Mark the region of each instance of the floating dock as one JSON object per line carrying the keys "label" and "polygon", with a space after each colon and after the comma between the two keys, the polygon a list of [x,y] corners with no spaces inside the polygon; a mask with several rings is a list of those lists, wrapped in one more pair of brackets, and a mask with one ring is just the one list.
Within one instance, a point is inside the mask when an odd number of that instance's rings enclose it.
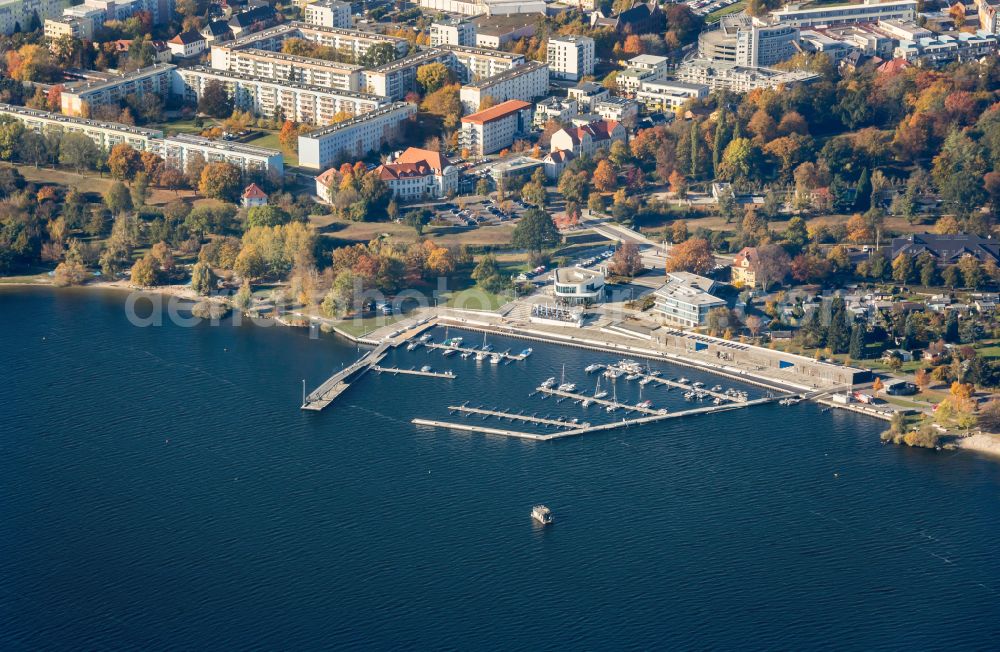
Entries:
{"label": "floating dock", "polygon": [[457,377],[453,372],[449,371],[443,372],[427,371],[412,369],[391,368],[374,365],[371,370],[381,373],[412,375],[435,378],[449,379],[453,379]]}
{"label": "floating dock", "polygon": [[571,399],[581,402],[585,401],[604,406],[613,406],[626,411],[633,411],[651,415],[657,415],[661,416],[664,414],[658,409],[637,407],[633,405],[618,403],[612,400],[594,398],[583,394],[563,391],[556,388],[547,388],[539,386],[536,390],[539,392]]}
{"label": "floating dock", "polygon": [[349,366],[336,373],[305,397],[301,409],[312,411],[320,411],[327,407],[355,381],[370,369],[375,366],[385,357],[389,344],[383,343],[373,350],[366,353]]}
{"label": "floating dock", "polygon": [[563,421],[507,412],[478,408],[468,407],[464,406],[450,406],[448,410],[472,414],[495,417],[499,419],[508,419],[512,421],[520,421],[526,423],[532,423],[541,425],[552,426],[569,429],[579,429],[583,427],[589,427],[590,423],[574,423],[563,420]]}
{"label": "floating dock", "polygon": [[[429,349],[453,350],[459,353],[468,353],[473,355],[484,352],[480,349],[445,345],[441,343],[428,342],[423,345]],[[518,361],[526,359],[526,356],[506,352],[490,351],[486,353],[487,358],[494,355],[499,355],[503,360]]]}
{"label": "floating dock", "polygon": [[557,437],[564,433],[560,433],[549,435],[538,435],[531,433],[502,429],[491,428],[482,426],[464,423],[453,423],[415,418],[411,421],[414,425],[435,427],[483,434],[494,435],[539,441],[543,441]]}

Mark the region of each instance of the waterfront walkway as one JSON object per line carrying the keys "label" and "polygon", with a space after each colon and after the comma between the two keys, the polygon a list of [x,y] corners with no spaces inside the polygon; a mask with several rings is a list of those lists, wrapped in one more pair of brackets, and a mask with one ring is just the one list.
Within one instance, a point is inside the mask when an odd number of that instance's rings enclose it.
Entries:
{"label": "waterfront walkway", "polygon": [[371,351],[367,352],[356,361],[330,377],[315,390],[307,395],[301,407],[302,410],[320,411],[327,407],[357,379],[361,377],[365,372],[374,367],[384,358],[390,343],[383,343]]}

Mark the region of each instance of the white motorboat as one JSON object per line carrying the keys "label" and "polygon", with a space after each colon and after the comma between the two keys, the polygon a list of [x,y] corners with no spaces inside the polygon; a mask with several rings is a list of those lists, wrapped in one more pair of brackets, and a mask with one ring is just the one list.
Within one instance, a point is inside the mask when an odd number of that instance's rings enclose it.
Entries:
{"label": "white motorboat", "polygon": [[542,383],[541,383],[540,387],[548,389],[553,387],[556,383],[556,377],[551,377],[547,379]]}
{"label": "white motorboat", "polygon": [[532,508],[531,518],[543,525],[550,525],[553,521],[553,517],[550,509],[544,505],[537,505]]}
{"label": "white motorboat", "polygon": [[596,363],[588,365],[585,369],[585,372],[589,374],[594,372],[597,371],[602,368],[602,365]]}

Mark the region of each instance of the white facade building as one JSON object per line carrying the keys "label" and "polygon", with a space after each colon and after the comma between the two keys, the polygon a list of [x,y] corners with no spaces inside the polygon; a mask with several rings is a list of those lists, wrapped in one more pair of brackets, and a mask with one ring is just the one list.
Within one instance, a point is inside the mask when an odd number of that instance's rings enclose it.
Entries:
{"label": "white facade building", "polygon": [[342,122],[298,136],[299,163],[301,167],[318,170],[328,168],[343,158],[352,158],[356,160],[371,152],[397,140],[402,132],[403,123],[417,113],[417,106],[405,101],[386,105],[348,121]]}
{"label": "white facade building", "polygon": [[172,86],[175,66],[171,64],[156,64],[151,66],[104,80],[69,85],[62,92],[60,98],[62,113],[72,116],[83,116],[88,107],[92,107],[121,102],[127,95],[135,95],[140,98],[146,94],[153,94],[164,99],[168,95]]}
{"label": "white facade building", "polygon": [[770,12],[769,19],[780,24],[798,27],[829,26],[859,23],[871,23],[886,19],[893,19],[915,21],[917,17],[917,0],[864,0],[863,2],[837,5],[826,5],[813,8],[800,8],[800,5],[790,3],[783,8]]}
{"label": "white facade building", "polygon": [[666,79],[654,79],[643,81],[636,95],[636,99],[651,111],[675,111],[692,99],[701,99],[707,97],[709,93],[708,85],[701,84],[695,84]]}
{"label": "white facade building", "polygon": [[459,170],[453,166],[440,152],[411,147],[406,150],[393,156],[390,160],[376,169],[380,179],[392,190],[394,198],[407,201],[444,197],[458,191]]}
{"label": "white facade building", "polygon": [[18,31],[23,32],[28,31],[35,16],[37,16],[42,25],[46,19],[59,17],[63,9],[68,3],[64,0],[0,0],[0,34],[11,35]]}
{"label": "white facade building", "polygon": [[331,28],[342,28],[346,29],[352,27],[351,12],[351,7],[350,3],[337,0],[320,0],[306,5],[303,9],[304,19],[307,24]]}
{"label": "white facade building", "polygon": [[519,100],[510,100],[461,118],[461,132],[459,138],[460,146],[469,150],[474,156],[484,156],[501,150],[510,146],[517,134],[526,133],[531,125],[532,104]]}
{"label": "white facade building", "polygon": [[556,268],[553,277],[553,288],[554,296],[562,302],[571,304],[594,303],[601,301],[604,296],[605,277],[601,273],[578,267]]}
{"label": "white facade building", "polygon": [[460,99],[466,113],[478,111],[487,95],[498,103],[516,99],[517,100],[530,101],[547,94],[549,87],[549,66],[545,63],[532,61],[476,83],[462,86],[460,90]]}
{"label": "white facade building", "polygon": [[654,310],[667,322],[689,328],[701,326],[707,322],[708,313],[713,309],[727,306],[726,301],[710,294],[715,288],[715,282],[708,278],[686,272],[668,273],[668,282],[654,293]]}
{"label": "white facade building", "polygon": [[577,81],[583,77],[594,75],[595,47],[594,40],[585,36],[554,36],[549,38],[547,49],[547,60],[553,78]]}
{"label": "white facade building", "polygon": [[460,19],[452,19],[445,21],[438,21],[431,24],[430,31],[430,46],[435,47],[444,45],[477,46],[476,25],[472,22]]}

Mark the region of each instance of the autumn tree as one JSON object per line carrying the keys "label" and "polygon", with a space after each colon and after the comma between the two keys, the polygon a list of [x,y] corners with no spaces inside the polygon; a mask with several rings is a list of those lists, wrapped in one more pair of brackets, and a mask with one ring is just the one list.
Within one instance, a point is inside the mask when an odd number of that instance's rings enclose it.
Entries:
{"label": "autumn tree", "polygon": [[596,189],[602,192],[609,192],[615,189],[617,178],[613,168],[607,160],[601,160],[598,164],[593,176],[593,184]]}
{"label": "autumn tree", "polygon": [[139,152],[126,143],[119,143],[112,147],[107,160],[108,168],[113,178],[123,181],[131,181],[142,167],[142,160]]}
{"label": "autumn tree", "polygon": [[239,195],[242,185],[242,174],[239,168],[229,162],[212,162],[205,165],[201,173],[198,187],[200,193],[206,197],[229,201],[234,201]]}
{"label": "autumn tree", "polygon": [[643,269],[643,265],[640,252],[638,246],[633,243],[623,243],[615,252],[609,261],[608,268],[612,273],[618,276],[622,276],[633,277]]}
{"label": "autumn tree", "polygon": [[702,238],[692,238],[673,246],[670,250],[666,264],[667,272],[684,271],[699,274],[706,274],[714,268],[715,262],[709,242]]}
{"label": "autumn tree", "polygon": [[433,93],[446,85],[454,83],[454,76],[450,69],[442,63],[436,62],[427,64],[418,67],[416,73],[416,81],[425,93]]}

